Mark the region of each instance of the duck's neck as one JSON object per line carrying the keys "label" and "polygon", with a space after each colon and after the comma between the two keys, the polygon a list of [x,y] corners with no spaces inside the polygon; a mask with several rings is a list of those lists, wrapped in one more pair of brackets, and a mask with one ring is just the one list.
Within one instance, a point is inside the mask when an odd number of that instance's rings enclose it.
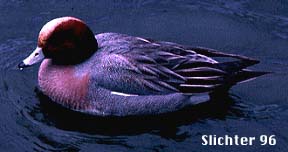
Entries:
{"label": "duck's neck", "polygon": [[89,73],[84,73],[80,75],[75,74],[75,70],[74,66],[54,65],[50,59],[45,59],[42,63],[39,70],[38,76],[38,80],[39,86],[41,90],[44,94],[48,96],[54,101],[58,103],[69,107],[75,109],[85,109],[89,108],[89,102],[87,101],[87,97],[89,77]]}

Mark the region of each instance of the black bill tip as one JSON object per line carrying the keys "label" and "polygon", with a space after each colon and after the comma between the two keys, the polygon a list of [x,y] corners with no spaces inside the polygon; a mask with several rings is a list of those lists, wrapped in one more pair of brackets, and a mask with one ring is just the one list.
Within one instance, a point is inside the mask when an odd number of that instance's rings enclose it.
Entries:
{"label": "black bill tip", "polygon": [[18,64],[18,68],[21,70],[22,70],[27,67],[30,66],[23,63],[25,62],[22,62]]}

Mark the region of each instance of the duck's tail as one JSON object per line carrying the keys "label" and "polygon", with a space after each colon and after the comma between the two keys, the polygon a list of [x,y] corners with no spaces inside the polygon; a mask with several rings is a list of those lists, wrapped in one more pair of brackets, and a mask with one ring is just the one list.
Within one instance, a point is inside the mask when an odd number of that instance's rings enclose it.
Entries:
{"label": "duck's tail", "polygon": [[249,80],[253,80],[258,77],[263,75],[271,73],[271,72],[255,71],[253,71],[248,69],[244,69],[240,71],[235,73],[230,79],[230,82],[236,84],[251,81]]}
{"label": "duck's tail", "polygon": [[249,58],[245,59],[235,61],[219,63],[215,65],[218,68],[231,74],[229,78],[228,77],[228,82],[233,85],[234,84],[236,84],[249,81],[254,79],[257,77],[267,74],[271,73],[272,72],[254,71],[247,69],[246,68],[255,64],[260,63],[258,62],[260,61]]}

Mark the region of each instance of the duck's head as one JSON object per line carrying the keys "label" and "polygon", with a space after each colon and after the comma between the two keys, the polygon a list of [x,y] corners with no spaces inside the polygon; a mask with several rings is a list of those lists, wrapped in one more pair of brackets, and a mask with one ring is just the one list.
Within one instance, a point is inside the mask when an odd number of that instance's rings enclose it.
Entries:
{"label": "duck's head", "polygon": [[91,56],[97,49],[98,47],[97,41],[93,33],[85,23],[79,19],[72,17],[60,17],[62,18],[57,18],[50,21],[43,26],[39,34],[37,47],[31,54],[17,66],[21,69],[30,66],[41,61],[45,58],[50,58],[54,64],[61,64],[68,65],[80,63]]}

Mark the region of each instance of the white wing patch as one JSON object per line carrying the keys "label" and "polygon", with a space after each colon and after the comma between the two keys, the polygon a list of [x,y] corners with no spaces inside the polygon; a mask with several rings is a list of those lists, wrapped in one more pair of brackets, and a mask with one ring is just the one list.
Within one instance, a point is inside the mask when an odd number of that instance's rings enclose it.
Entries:
{"label": "white wing patch", "polygon": [[137,37],[137,39],[148,43],[152,43],[148,40],[143,38]]}
{"label": "white wing patch", "polygon": [[119,92],[111,91],[111,94],[115,95],[124,96],[137,96],[139,95],[132,94],[128,94]]}
{"label": "white wing patch", "polygon": [[193,87],[191,88],[196,87],[210,88],[215,87],[220,85],[221,84],[207,85],[200,85],[186,84],[180,84],[181,87]]}

